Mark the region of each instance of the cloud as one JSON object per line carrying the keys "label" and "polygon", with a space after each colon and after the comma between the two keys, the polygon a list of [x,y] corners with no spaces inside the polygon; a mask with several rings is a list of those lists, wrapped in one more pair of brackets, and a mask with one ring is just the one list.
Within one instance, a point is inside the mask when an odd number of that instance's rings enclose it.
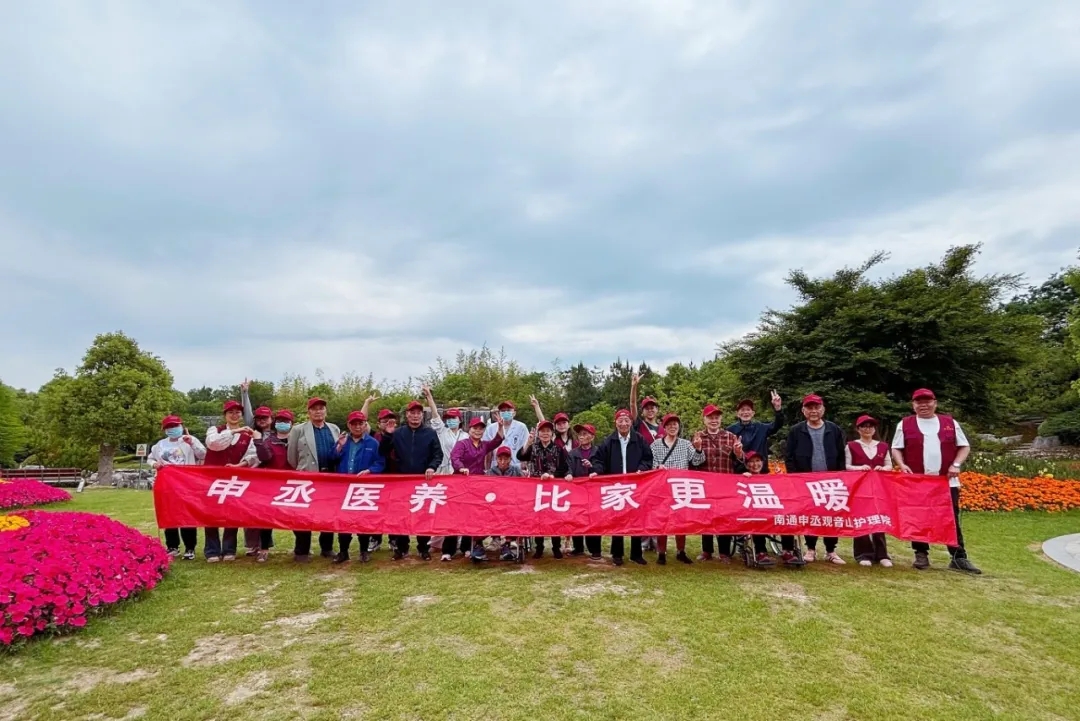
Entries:
{"label": "cloud", "polygon": [[11,100],[0,115],[0,245],[8,302],[0,313],[11,352],[0,363],[3,381],[34,388],[58,366],[73,367],[94,334],[122,328],[168,362],[181,388],[321,370],[403,380],[462,347],[501,346],[526,365],[544,369],[553,358],[604,365],[617,356],[662,363],[711,357],[717,343],[751,329],[762,311],[794,301],[782,279],[793,266],[823,275],[883,249],[893,253],[882,274],[933,261],[952,244],[982,241],[981,272],[1024,272],[1033,283],[1075,259],[1080,157],[1080,17],[1069,3],[991,3],[960,9],[933,3],[807,8],[778,2],[720,3],[689,0],[575,3],[493,9],[484,3],[297,7],[283,2],[149,5],[130,1],[80,7],[58,2],[12,4],[0,10],[0,94]]}

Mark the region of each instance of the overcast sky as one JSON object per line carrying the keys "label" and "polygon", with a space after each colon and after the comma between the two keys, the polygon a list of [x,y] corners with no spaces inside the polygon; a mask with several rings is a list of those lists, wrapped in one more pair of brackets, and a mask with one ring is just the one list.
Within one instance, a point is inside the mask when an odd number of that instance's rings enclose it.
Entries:
{"label": "overcast sky", "polygon": [[883,274],[934,261],[952,244],[983,242],[979,272],[1023,272],[1034,283],[1075,260],[1080,236],[1080,11],[1076,1],[1026,3],[818,3],[663,0],[522,3],[34,2],[0,6],[0,328],[0,380],[35,389],[58,367],[73,369],[96,333],[121,329],[166,361],[181,389],[299,373],[355,371],[398,380],[425,371],[435,358],[487,343],[538,369],[554,360],[605,364],[618,355],[659,365],[711,357],[717,343],[750,330],[766,307],[787,307],[794,299],[782,278],[794,266],[822,275],[886,249],[892,254]]}

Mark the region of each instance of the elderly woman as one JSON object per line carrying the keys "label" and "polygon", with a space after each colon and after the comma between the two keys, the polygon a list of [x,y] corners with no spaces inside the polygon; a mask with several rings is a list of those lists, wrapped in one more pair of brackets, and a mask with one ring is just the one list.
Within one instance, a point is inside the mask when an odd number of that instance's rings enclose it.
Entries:
{"label": "elderly woman", "polygon": [[[700,433],[695,434],[692,442],[680,437],[681,421],[677,414],[669,413],[662,420],[663,435],[656,439],[651,445],[653,460],[652,469],[664,468],[682,470],[688,470],[691,464],[700,465],[705,463],[705,455],[702,449],[702,438]],[[677,560],[686,564],[693,563],[685,551],[686,535],[677,535],[675,539],[677,551]],[[658,536],[657,541],[657,564],[666,565],[667,536]]]}
{"label": "elderly woman", "polygon": [[[878,422],[869,415],[861,415],[855,423],[860,439],[847,443],[845,450],[846,471],[892,471],[892,463],[888,444],[875,438]],[[853,542],[853,552],[860,566],[870,566],[876,561],[885,568],[893,565],[887,551],[885,534],[879,532],[856,537]]]}
{"label": "elderly woman", "polygon": [[[529,462],[531,470],[530,475],[544,480],[566,478],[570,473],[567,450],[555,442],[554,424],[546,419],[538,424],[536,434],[529,433],[525,444],[518,453],[518,461]],[[535,548],[533,559],[541,559],[544,552],[544,537],[534,537]],[[553,557],[560,560],[563,556],[561,548],[561,537],[551,537]]]}

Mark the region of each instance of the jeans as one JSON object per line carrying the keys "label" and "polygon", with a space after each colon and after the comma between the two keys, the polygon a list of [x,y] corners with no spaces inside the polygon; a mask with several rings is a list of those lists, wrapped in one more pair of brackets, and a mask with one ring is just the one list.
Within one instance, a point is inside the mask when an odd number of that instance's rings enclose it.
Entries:
{"label": "jeans", "polygon": [[215,557],[219,557],[236,554],[238,529],[236,528],[225,528],[223,534],[219,537],[220,528],[206,528],[204,532],[205,534],[204,553],[207,558]]}
{"label": "jeans", "polygon": [[194,528],[169,528],[164,531],[167,549],[171,550],[179,548],[182,540],[185,551],[191,552],[195,551],[197,544],[197,530]]}
{"label": "jeans", "polygon": [[[957,546],[948,546],[949,554],[954,558],[967,558],[967,556],[962,535],[960,517],[960,488],[952,487],[950,492],[957,533]],[[916,552],[929,553],[929,544],[920,542],[912,542],[911,547]]]}

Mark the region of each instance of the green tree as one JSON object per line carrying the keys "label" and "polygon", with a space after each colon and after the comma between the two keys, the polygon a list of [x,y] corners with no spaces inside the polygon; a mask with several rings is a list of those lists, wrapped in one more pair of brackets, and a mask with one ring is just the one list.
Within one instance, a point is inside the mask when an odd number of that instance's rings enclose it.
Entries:
{"label": "green tree", "polygon": [[563,378],[564,390],[566,401],[566,412],[572,417],[590,408],[600,400],[600,392],[597,382],[597,373],[587,368],[582,361],[578,364],[565,371]]}
{"label": "green tree", "polygon": [[20,415],[20,409],[14,390],[0,382],[0,466],[10,467],[16,464],[16,454],[21,454],[25,450],[27,438],[26,429]]}
{"label": "green tree", "polygon": [[134,340],[120,332],[97,335],[70,382],[62,382],[63,392],[59,399],[62,436],[97,446],[99,480],[106,484],[111,481],[114,454],[119,445],[144,442],[156,436],[161,418],[168,412],[174,400],[171,374],[160,359],[140,349]]}
{"label": "green tree", "polygon": [[574,415],[571,421],[572,425],[583,424],[593,425],[597,431],[597,443],[614,431],[614,418],[615,408],[606,402],[600,402],[589,409]]}

